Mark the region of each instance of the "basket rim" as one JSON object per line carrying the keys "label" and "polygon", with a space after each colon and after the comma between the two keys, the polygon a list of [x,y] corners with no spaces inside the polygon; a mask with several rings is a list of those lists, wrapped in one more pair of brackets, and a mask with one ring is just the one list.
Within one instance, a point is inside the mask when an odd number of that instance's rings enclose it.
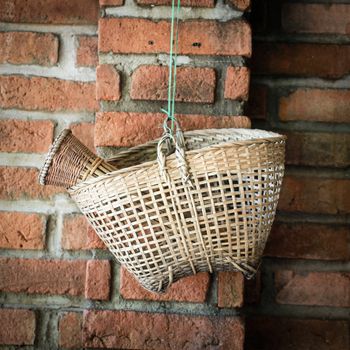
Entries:
{"label": "basket rim", "polygon": [[[226,141],[201,148],[188,151],[185,151],[186,154],[203,153],[209,149],[218,148],[229,147],[236,144],[237,146],[255,143],[266,143],[286,140],[287,136],[270,131],[262,130],[262,131],[270,133],[277,136],[255,138],[237,141]],[[70,191],[75,191],[87,185],[95,184],[96,183],[112,176],[122,175],[129,172],[140,170],[141,168],[150,166],[157,163],[157,159],[148,161],[124,168],[118,169],[107,174],[102,175],[98,177],[88,179],[77,184],[69,188]],[[114,157],[104,159],[107,161],[117,160],[119,155],[125,155],[129,153],[131,154],[138,150],[146,149],[153,145],[157,144],[160,138],[158,138],[122,151]],[[184,136],[196,135],[199,133],[203,134],[207,133],[209,134],[215,132],[222,133],[223,130],[236,132],[242,130],[246,131],[251,130],[261,130],[261,129],[228,128],[220,129],[216,129],[198,129],[184,132]],[[170,161],[175,159],[175,154],[173,153],[166,158]]]}

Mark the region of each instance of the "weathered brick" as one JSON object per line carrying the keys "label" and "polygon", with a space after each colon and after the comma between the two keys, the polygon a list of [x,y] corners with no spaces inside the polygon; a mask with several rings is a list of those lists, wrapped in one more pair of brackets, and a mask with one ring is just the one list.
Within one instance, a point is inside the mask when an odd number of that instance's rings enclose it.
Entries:
{"label": "weathered brick", "polygon": [[17,32],[0,32],[0,63],[21,64],[34,64],[46,66],[52,66],[56,64],[58,60],[58,52],[59,42],[57,36],[50,33]]}
{"label": "weathered brick", "polygon": [[[206,55],[231,55],[236,56],[238,55],[250,57],[251,53],[251,31],[249,25],[245,22],[241,20],[236,20],[224,22],[209,20],[196,21],[190,21],[180,22],[179,31],[179,42],[178,53],[183,54]],[[169,52],[170,22],[162,20],[157,22],[146,19],[132,19],[128,18],[120,19],[100,19],[99,28],[99,52],[127,53],[165,53]],[[114,40],[117,36],[121,36],[124,40]]]}
{"label": "weathered brick", "polygon": [[[215,0],[182,0],[181,2],[181,6],[188,7],[207,7],[211,8],[215,6]],[[168,6],[172,4],[172,0],[136,0],[137,4],[142,5],[151,5],[155,6],[168,5]]]}
{"label": "weathered brick", "polygon": [[[127,147],[137,145],[151,140],[160,137],[163,132],[161,126],[164,120],[164,114],[158,113],[137,113],[115,112],[110,112],[102,113],[97,114],[95,130],[95,146],[125,146]],[[250,118],[239,116],[219,116],[221,117],[198,115],[179,115],[177,117],[183,130],[192,130],[210,128],[250,128]]]}
{"label": "weathered brick", "polygon": [[32,249],[36,250],[44,248],[46,219],[43,215],[17,212],[0,212],[0,248],[11,249]]}
{"label": "weathered brick", "polygon": [[107,100],[116,101],[120,100],[121,96],[121,81],[119,72],[111,65],[104,64],[98,66],[96,72],[96,96],[98,100]]}
{"label": "weathered brick", "polygon": [[342,133],[322,133],[300,132],[287,132],[286,134],[288,141],[286,144],[286,163],[294,165],[326,166],[335,167],[348,167],[350,164],[350,134]]}
{"label": "weathered brick", "polygon": [[106,249],[104,244],[97,235],[84,216],[80,215],[69,215],[64,218],[63,233],[62,231],[61,245],[63,249],[70,250],[100,249]]}
{"label": "weathered brick", "polygon": [[328,260],[350,260],[350,251],[348,248],[348,243],[350,240],[350,232],[348,226],[324,224],[304,223],[298,223],[294,222],[290,223],[275,222],[272,229],[264,254],[264,255],[269,256],[289,258]]}
{"label": "weathered brick", "polygon": [[30,310],[20,309],[0,309],[0,317],[1,321],[0,334],[0,345],[34,345],[35,335],[36,321],[34,312]]}
{"label": "weathered brick", "polygon": [[120,293],[124,299],[137,300],[167,301],[189,302],[204,303],[209,286],[209,275],[206,273],[198,273],[197,275],[184,278],[176,282],[163,294],[152,293],[144,289],[126,269],[122,268],[121,270],[120,285]]}
{"label": "weathered brick", "polygon": [[124,4],[124,0],[99,0],[100,7],[101,6],[122,6]]}
{"label": "weathered brick", "polygon": [[246,107],[246,113],[250,118],[257,119],[266,119],[267,113],[268,94],[268,90],[267,86],[258,84],[251,84],[249,91],[249,98]]}
{"label": "weathered brick", "polygon": [[12,75],[13,76],[0,76],[0,84],[2,88],[0,96],[0,107],[7,109],[13,108],[29,110],[64,111],[95,111],[97,108],[97,103],[95,97],[95,82],[80,82],[56,79],[57,78],[32,77],[28,77]]}
{"label": "weathered brick", "polygon": [[250,81],[250,72],[248,68],[244,67],[233,67],[231,66],[227,68],[226,75],[224,91],[224,96],[226,99],[239,100],[244,100],[244,101],[248,100],[249,87]]}
{"label": "weathered brick", "polygon": [[[302,43],[270,43],[256,42],[254,45],[254,54],[252,57],[252,65],[251,70],[258,75],[277,75],[294,76],[317,77],[336,79],[349,74],[350,72],[350,45],[324,44]],[[335,61],[337,64],[330,63]]]}
{"label": "weathered brick", "polygon": [[350,4],[314,4],[292,3],[284,3],[282,9],[282,25],[284,30],[288,32],[307,33],[319,33],[340,34],[349,35]]}
{"label": "weathered brick", "polygon": [[242,273],[238,272],[220,272],[218,275],[218,308],[234,308],[243,306],[244,288],[244,279]]}
{"label": "weathered brick", "polygon": [[93,152],[95,152],[94,141],[94,129],[95,125],[94,123],[82,122],[83,123],[78,123],[72,124],[68,127],[72,130],[73,135],[76,137]]}
{"label": "weathered brick", "polygon": [[155,350],[186,349],[191,349],[218,348],[236,350],[243,350],[244,334],[244,327],[240,319],[236,317],[196,316],[178,315],[174,314],[146,313],[127,311],[87,311],[84,315],[84,346],[91,347],[140,349],[146,348]]}
{"label": "weathered brick", "polygon": [[[177,69],[177,76],[175,100],[183,102],[210,103],[214,103],[216,81],[215,70],[211,68],[203,68],[181,67]],[[142,100],[158,100],[165,101],[168,97],[168,77],[169,71],[168,67],[160,66],[153,66],[145,65],[136,69],[133,73],[130,93],[131,99]]]}
{"label": "weathered brick", "polygon": [[288,211],[327,214],[345,214],[350,212],[350,179],[336,179],[312,177],[313,176],[308,177],[286,176],[283,181],[282,190],[278,206],[279,210]]}
{"label": "weathered brick", "polygon": [[60,316],[59,327],[59,346],[64,348],[71,349],[79,349],[83,348],[82,333],[83,321],[83,317],[82,313],[68,312]]}
{"label": "weathered brick", "polygon": [[350,96],[350,90],[326,89],[299,89],[292,92],[287,96],[281,97],[279,103],[279,116],[282,121],[291,121],[298,120],[322,122],[345,123],[350,122],[350,106],[349,102]]}
{"label": "weathered brick", "polygon": [[0,151],[5,152],[14,152],[37,153],[46,153],[52,143],[54,127],[54,123],[47,120],[25,120],[5,119],[0,121]]}
{"label": "weathered brick", "polygon": [[350,307],[350,272],[298,272],[287,270],[275,271],[275,277],[276,299],[277,303],[284,304],[319,306]]}
{"label": "weathered brick", "polygon": [[243,11],[248,9],[250,6],[250,0],[228,0],[229,3],[233,5],[236,9]]}
{"label": "weathered brick", "polygon": [[107,300],[109,299],[111,279],[111,268],[109,260],[91,260],[87,262],[86,274],[85,299],[102,300]]}
{"label": "weathered brick", "polygon": [[59,193],[66,193],[62,188],[51,186],[41,186],[38,182],[38,170],[30,168],[8,167],[0,167],[0,199],[7,200],[21,199],[25,198],[32,199],[48,199]]}
{"label": "weathered brick", "polygon": [[98,9],[98,2],[94,0],[14,0],[0,0],[0,21],[4,22],[25,23],[61,24],[96,24],[99,14]]}
{"label": "weathered brick", "polygon": [[248,318],[246,322],[246,341],[245,345],[247,350],[299,350],[303,349],[332,350],[349,349],[350,345],[348,325],[348,321],[328,320],[304,319],[300,319],[273,317],[257,317],[255,318]]}
{"label": "weathered brick", "polygon": [[98,64],[98,41],[97,36],[88,36],[82,35],[77,37],[77,43],[76,62],[77,67],[96,67]]}

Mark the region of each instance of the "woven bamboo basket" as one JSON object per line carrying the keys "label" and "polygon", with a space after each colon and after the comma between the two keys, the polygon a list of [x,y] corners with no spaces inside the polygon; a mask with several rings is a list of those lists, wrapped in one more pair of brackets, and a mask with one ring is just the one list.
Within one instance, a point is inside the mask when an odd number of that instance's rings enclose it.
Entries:
{"label": "woven bamboo basket", "polygon": [[262,255],[274,218],[284,172],[285,137],[272,132],[248,129],[214,129],[186,132],[178,131],[171,143],[168,135],[162,138],[120,153],[109,162],[119,169],[104,175],[82,181],[68,189],[70,194],[101,238],[119,262],[131,272],[146,289],[155,292],[164,292],[172,283],[181,278],[202,271],[215,271],[234,270],[243,272],[249,279],[255,273]]}

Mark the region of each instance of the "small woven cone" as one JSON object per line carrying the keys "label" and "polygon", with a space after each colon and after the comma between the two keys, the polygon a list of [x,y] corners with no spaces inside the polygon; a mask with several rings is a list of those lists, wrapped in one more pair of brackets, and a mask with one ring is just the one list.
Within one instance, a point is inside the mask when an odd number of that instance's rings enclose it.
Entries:
{"label": "small woven cone", "polygon": [[55,140],[50,149],[44,164],[39,174],[39,183],[43,185],[53,185],[68,188],[73,186],[80,182],[92,177],[97,177],[111,172],[118,169],[95,155],[72,134],[71,130],[65,128]]}

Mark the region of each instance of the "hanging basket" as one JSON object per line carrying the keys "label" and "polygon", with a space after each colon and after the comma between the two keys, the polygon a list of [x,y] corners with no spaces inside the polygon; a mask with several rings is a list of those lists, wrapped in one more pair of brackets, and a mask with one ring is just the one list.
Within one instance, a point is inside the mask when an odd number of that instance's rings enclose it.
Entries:
{"label": "hanging basket", "polygon": [[193,131],[182,134],[179,128],[175,138],[165,137],[120,153],[111,163],[119,169],[105,175],[85,180],[70,188],[69,192],[98,234],[119,262],[131,272],[146,289],[155,292],[164,292],[170,284],[183,277],[202,271],[215,271],[234,270],[243,272],[247,277],[253,276],[260,261],[274,218],[284,172],[285,137],[269,131],[245,129],[218,129]]}

